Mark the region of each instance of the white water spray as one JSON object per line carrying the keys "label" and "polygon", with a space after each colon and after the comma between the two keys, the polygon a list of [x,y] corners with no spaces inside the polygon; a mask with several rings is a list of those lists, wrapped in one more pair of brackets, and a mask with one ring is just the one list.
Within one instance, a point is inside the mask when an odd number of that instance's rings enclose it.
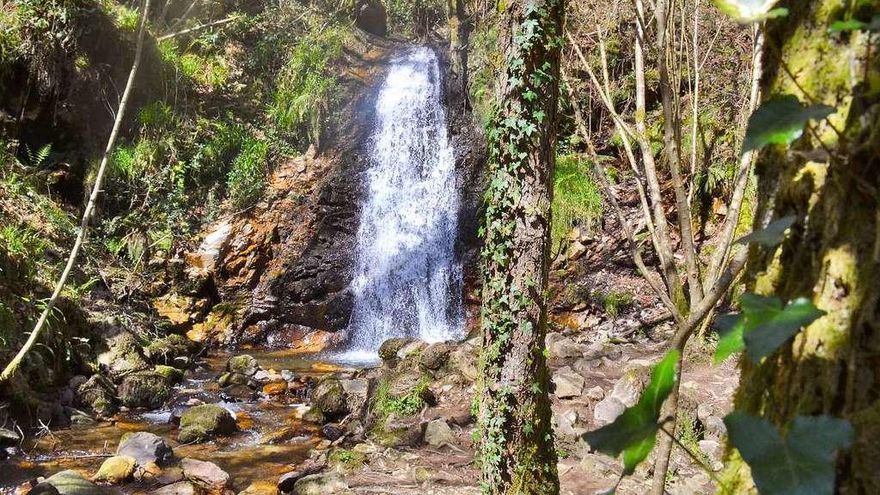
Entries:
{"label": "white water spray", "polygon": [[464,330],[461,306],[462,266],[454,254],[459,204],[453,153],[447,134],[445,110],[441,103],[440,70],[436,55],[428,48],[417,48],[395,60],[381,89],[376,106],[376,122],[368,172],[368,195],[362,211],[356,250],[353,311],[349,327],[350,337],[349,351],[344,357],[352,360],[375,359],[378,348],[388,338],[402,336],[414,337],[432,342],[460,338]]}

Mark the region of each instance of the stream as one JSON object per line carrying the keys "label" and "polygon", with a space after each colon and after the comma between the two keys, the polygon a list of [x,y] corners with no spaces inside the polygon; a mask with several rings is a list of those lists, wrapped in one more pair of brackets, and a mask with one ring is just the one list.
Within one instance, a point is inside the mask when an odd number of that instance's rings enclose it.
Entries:
{"label": "stream", "polygon": [[[177,458],[192,457],[213,462],[229,474],[233,486],[244,488],[255,482],[276,482],[279,476],[292,470],[295,465],[308,457],[310,450],[321,440],[319,428],[300,419],[307,408],[305,390],[300,394],[268,395],[260,392],[254,399],[232,400],[214,380],[225,368],[227,360],[235,354],[213,351],[196,371],[189,372],[181,384],[175,386],[167,408],[147,411],[122,411],[112,421],[73,425],[69,428],[44,434],[22,445],[23,454],[0,462],[0,493],[13,493],[16,487],[27,481],[68,469],[94,473],[105,459],[114,453],[121,437],[127,432],[146,431],[162,436],[174,450]],[[174,404],[180,407],[191,399],[221,405],[235,415],[240,431],[231,436],[217,438],[208,443],[182,445],[176,441],[178,429],[171,421]],[[240,352],[254,356],[262,368],[295,375],[297,381],[321,376],[341,369],[338,365],[308,359],[301,352],[253,349]],[[130,483],[125,486],[125,493],[152,489],[153,485]]]}

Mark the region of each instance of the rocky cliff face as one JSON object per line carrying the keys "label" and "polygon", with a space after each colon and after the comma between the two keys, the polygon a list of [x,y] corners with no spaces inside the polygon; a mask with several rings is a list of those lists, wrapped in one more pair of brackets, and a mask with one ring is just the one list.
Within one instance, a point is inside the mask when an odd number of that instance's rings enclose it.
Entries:
{"label": "rocky cliff face", "polygon": [[[280,164],[274,174],[267,199],[253,209],[212,226],[199,250],[188,257],[190,276],[214,279],[222,300],[236,303],[219,305],[203,322],[197,323],[191,336],[202,339],[214,336],[221,342],[262,342],[287,344],[317,330],[335,332],[330,340],[344,340],[353,302],[350,286],[353,275],[355,240],[364,193],[370,136],[375,124],[375,98],[389,62],[402,46],[370,40],[359,54],[350,53],[351,71],[356,77],[346,77],[347,102],[339,109],[326,130],[322,150],[312,150],[305,156]],[[448,123],[456,155],[457,189],[462,191],[458,248],[464,262],[468,291],[476,285],[476,263],[478,259],[477,214],[482,192],[483,138],[467,107],[465,96],[455,84],[445,81]],[[232,318],[222,318],[231,312]]]}

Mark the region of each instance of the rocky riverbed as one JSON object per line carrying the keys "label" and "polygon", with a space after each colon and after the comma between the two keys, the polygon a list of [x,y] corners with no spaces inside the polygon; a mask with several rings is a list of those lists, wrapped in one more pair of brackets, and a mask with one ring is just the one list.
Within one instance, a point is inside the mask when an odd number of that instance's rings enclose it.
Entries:
{"label": "rocky riverbed", "polygon": [[[72,404],[87,404],[74,415],[70,429],[45,430],[35,438],[19,444],[11,430],[2,436],[8,460],[0,461],[0,491],[11,493],[57,493],[72,495],[107,493],[152,493],[160,495],[200,493],[330,494],[334,493],[445,494],[478,493],[478,459],[474,461],[472,400],[478,377],[476,341],[431,344],[403,339],[391,339],[380,348],[381,364],[367,369],[329,363],[296,351],[242,350],[237,356],[218,352],[195,358],[186,372],[138,371],[120,378],[75,378],[71,384]],[[555,391],[552,395],[562,493],[588,493],[612,486],[620,469],[616,461],[590,451],[579,434],[608,422],[637,400],[653,360],[662,353],[662,345],[614,343],[606,335],[563,332],[548,335],[548,349]],[[696,453],[714,469],[719,469],[724,428],[719,418],[727,408],[736,373],[730,365],[712,368],[694,361],[685,371],[683,389],[685,412],[679,427]],[[708,477],[683,452],[673,458],[674,493],[705,493]],[[180,382],[168,388],[150,388],[136,399],[128,395],[132,376],[144,376],[151,372]],[[619,493],[640,493],[649,475],[649,462],[621,486]],[[95,383],[103,380],[106,394],[95,393]],[[694,381],[719,385],[696,388]]]}

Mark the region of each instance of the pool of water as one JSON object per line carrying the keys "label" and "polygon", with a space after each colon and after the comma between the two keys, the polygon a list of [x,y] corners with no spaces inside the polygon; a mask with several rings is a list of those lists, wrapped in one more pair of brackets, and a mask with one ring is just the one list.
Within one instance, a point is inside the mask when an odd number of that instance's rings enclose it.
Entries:
{"label": "pool of water", "polygon": [[[114,453],[121,436],[127,432],[148,431],[164,437],[179,458],[190,457],[213,462],[230,474],[235,490],[241,490],[255,482],[276,482],[279,476],[290,471],[305,458],[320,439],[317,427],[300,420],[307,406],[302,399],[291,396],[271,397],[260,395],[256,400],[239,402],[224,400],[214,379],[225,367],[226,361],[235,354],[251,354],[264,369],[289,370],[300,376],[318,376],[357,364],[354,360],[329,362],[288,350],[247,349],[237,353],[215,352],[203,359],[204,366],[193,372],[188,372],[185,380],[174,389],[170,403],[180,404],[191,398],[223,406],[235,415],[240,431],[234,435],[203,444],[181,445],[176,440],[178,428],[169,422],[172,412],[171,407],[155,410],[138,410],[121,412],[111,421],[74,426],[27,440],[23,445],[22,454],[0,462],[0,493],[11,493],[23,483],[41,476],[48,476],[65,469],[77,469],[88,475],[94,474],[105,459]],[[119,492],[132,493],[155,488],[135,483],[119,488]]]}

